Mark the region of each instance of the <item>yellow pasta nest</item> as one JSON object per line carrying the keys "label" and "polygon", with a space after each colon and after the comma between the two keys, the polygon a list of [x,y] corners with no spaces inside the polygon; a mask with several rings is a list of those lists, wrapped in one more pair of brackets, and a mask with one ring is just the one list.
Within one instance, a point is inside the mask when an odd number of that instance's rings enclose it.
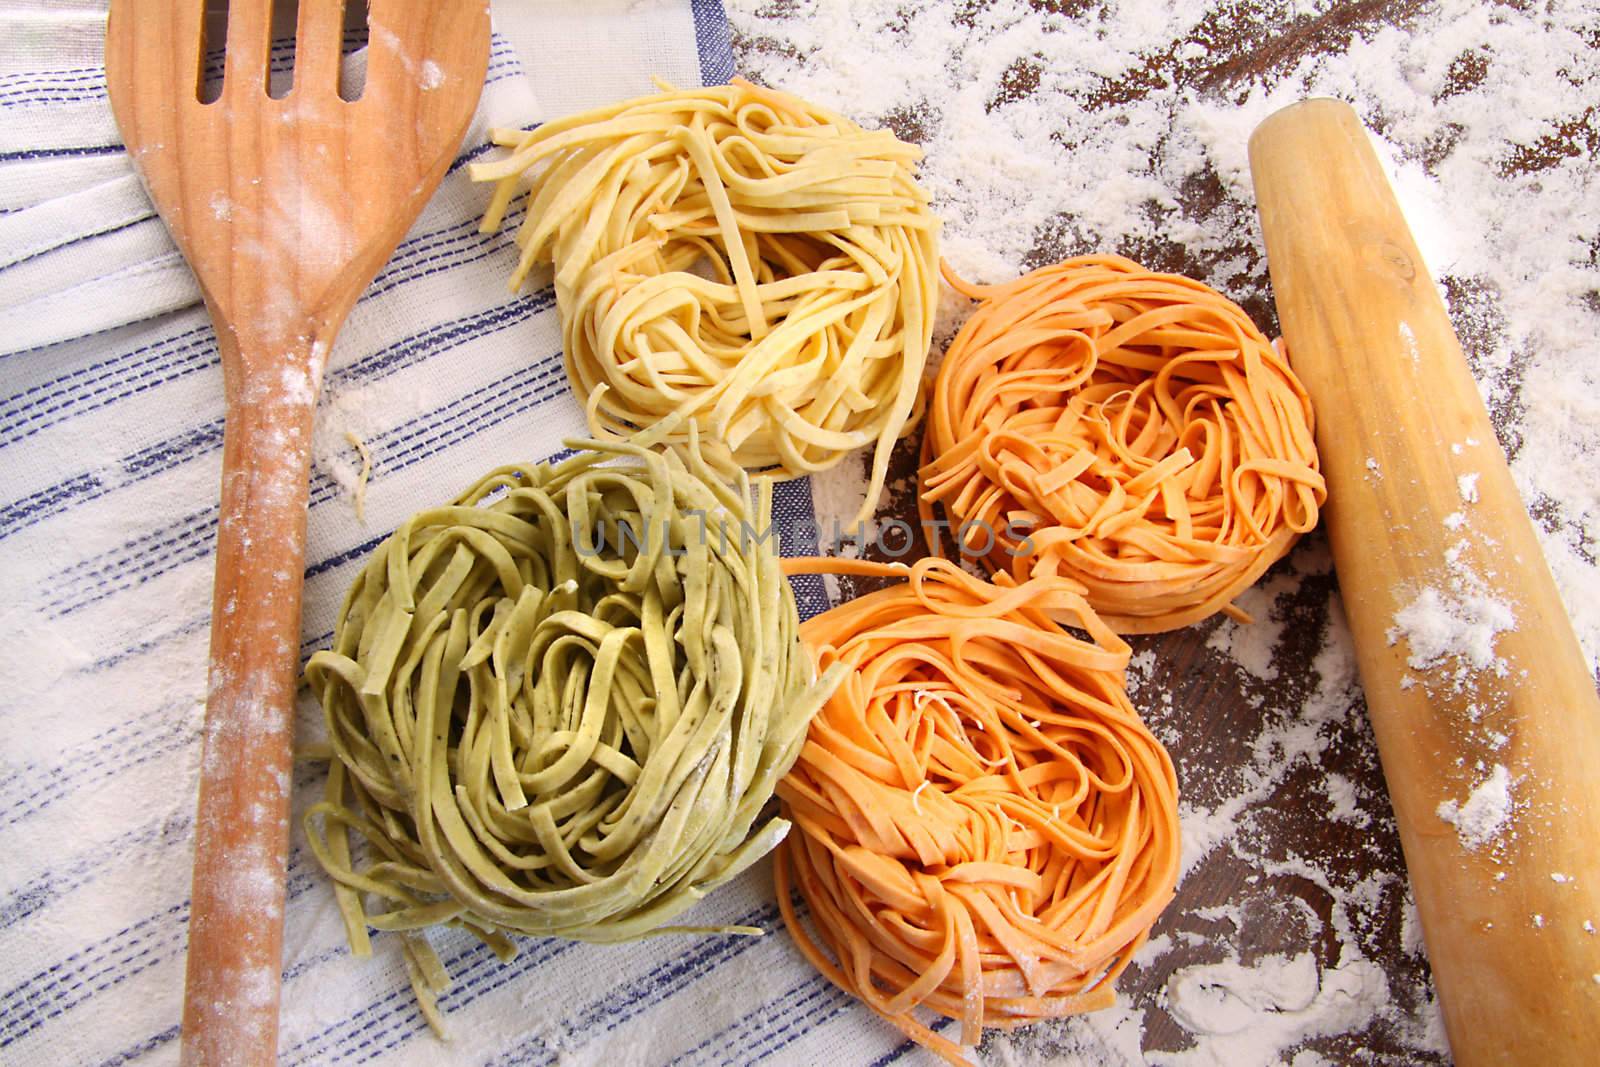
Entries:
{"label": "yellow pasta nest", "polygon": [[950,275],[953,286],[982,302],[949,348],[934,385],[921,467],[922,513],[930,530],[934,505],[942,505],[966,550],[1018,579],[1059,574],[1083,584],[1092,607],[1119,633],[1173,630],[1222,610],[1247,619],[1230,602],[1315,526],[1326,491],[1314,442],[1314,416],[1309,398],[1288,364],[1239,306],[1197,280],[1151,272],[1120,256],[1085,256],[1040,269],[1001,286],[972,286]]}
{"label": "yellow pasta nest", "polygon": [[507,159],[472,166],[474,180],[500,182],[482,226],[496,230],[525,179],[530,189],[527,214],[516,235],[522,254],[511,287],[521,287],[537,263],[550,262],[563,323],[565,367],[596,434],[645,432],[642,441],[682,445],[695,423],[702,439],[725,444],[739,465],[800,476],[830,468],[855,448],[875,444],[865,517],[881,492],[894,442],[916,423],[937,295],[937,222],[911,173],[920,149],[789,95],[736,80],[733,84],[660,93],[545,124],[532,131],[496,131],[495,141],[514,150]]}

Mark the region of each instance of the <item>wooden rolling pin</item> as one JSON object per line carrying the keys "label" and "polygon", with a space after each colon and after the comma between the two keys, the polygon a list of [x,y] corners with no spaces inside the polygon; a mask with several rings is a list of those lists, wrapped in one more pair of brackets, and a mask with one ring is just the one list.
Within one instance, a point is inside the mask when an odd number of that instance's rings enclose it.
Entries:
{"label": "wooden rolling pin", "polygon": [[1326,520],[1339,582],[1453,1054],[1458,1064],[1593,1064],[1600,1058],[1600,699],[1447,314],[1363,128],[1345,103],[1319,98],[1269,116],[1250,138],[1250,157],[1276,301],[1290,358],[1316,405],[1317,440],[1329,487]]}

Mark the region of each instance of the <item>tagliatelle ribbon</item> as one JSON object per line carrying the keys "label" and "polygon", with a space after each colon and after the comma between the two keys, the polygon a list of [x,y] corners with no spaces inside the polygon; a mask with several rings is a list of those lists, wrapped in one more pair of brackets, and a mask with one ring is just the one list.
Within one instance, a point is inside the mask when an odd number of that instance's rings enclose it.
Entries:
{"label": "tagliatelle ribbon", "polygon": [[642,434],[641,441],[682,445],[694,424],[705,442],[721,442],[742,466],[801,476],[830,468],[857,447],[874,445],[870,484],[860,517],[873,513],[894,445],[920,416],[921,383],[938,295],[936,221],[911,172],[922,152],[885,131],[866,131],[848,119],[794,97],[735,79],[732,84],[663,92],[551,122],[530,131],[496,130],[495,141],[513,151],[503,160],[471,165],[474,180],[499,182],[482,227],[493,231],[525,182],[530,188],[528,212],[516,236],[523,252],[511,284],[520,287],[538,262],[553,262],[568,376],[587,409],[593,433]]}
{"label": "tagliatelle ribbon", "polygon": [[920,500],[925,521],[939,505],[968,536],[992,539],[983,555],[989,568],[1018,578],[1059,573],[1083,584],[1090,604],[1119,633],[1157,632],[1184,626],[1221,610],[1240,615],[1230,602],[1315,526],[1326,489],[1316,456],[1312,403],[1287,362],[1236,304],[1192,278],[1153,273],[1120,256],[1084,256],[1034,271],[1002,286],[969,285],[946,270],[950,284],[981,303],[949,347],[934,384],[923,448]]}
{"label": "tagliatelle ribbon", "polygon": [[[906,578],[905,582],[841,605],[802,624],[801,635],[820,669],[849,671],[813,721],[800,757],[777,789],[794,830],[776,852],[776,885],[785,922],[804,955],[834,984],[858,997],[912,1038],[955,1063],[961,1050],[912,1014],[922,1007],[961,1021],[961,1044],[976,1044],[985,1026],[1009,1027],[1109,1006],[1113,985],[1174,893],[1180,856],[1176,782],[1170,758],[1129,703],[1122,680],[1129,647],[1095,615],[1075,582],[1054,575],[996,585],[973,578],[947,560],[925,559],[908,567],[833,559],[785,560],[787,573],[840,572]],[[793,907],[792,889],[805,901],[808,920]]]}
{"label": "tagliatelle ribbon", "polygon": [[[304,817],[311,848],[332,878],[353,951],[368,954],[368,927],[406,932],[407,962],[425,1014],[438,1027],[435,998],[447,979],[437,958],[415,931],[440,923],[465,928],[509,956],[509,932],[613,942],[662,931],[675,916],[766,854],[789,829],[769,805],[776,782],[796,758],[810,717],[844,671],[840,667],[816,676],[798,641],[796,607],[769,537],[771,482],[760,479],[756,505],[742,471],[731,482],[705,465],[693,439],[686,453],[661,455],[626,442],[568,442],[582,452],[560,464],[501,467],[450,504],[418,513],[379,546],[351,588],[339,615],[332,648],[313,655],[306,676],[324,708],[332,756],[326,799]],[[364,863],[351,853],[351,831],[369,846]]]}

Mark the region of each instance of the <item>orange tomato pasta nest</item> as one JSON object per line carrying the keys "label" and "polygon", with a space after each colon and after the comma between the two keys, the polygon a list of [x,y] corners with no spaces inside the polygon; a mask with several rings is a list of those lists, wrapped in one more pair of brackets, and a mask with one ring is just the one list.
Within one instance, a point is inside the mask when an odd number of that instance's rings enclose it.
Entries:
{"label": "orange tomato pasta nest", "polygon": [[[802,624],[802,638],[821,669],[843,662],[849,671],[812,723],[799,759],[776,791],[794,828],[776,854],[775,879],[785,922],[802,952],[832,983],[860,998],[910,1037],[956,1063],[961,1049],[912,1015],[919,1006],[961,1021],[960,1043],[976,1044],[985,1026],[1011,1027],[1109,1006],[1113,984],[1174,894],[1180,854],[1176,783],[1171,759],[1131,706],[1122,680],[1130,648],[1093,613],[1076,582],[1052,575],[998,586],[972,577],[949,561],[929,558],[909,568],[832,559],[786,561],[789,573],[825,571],[908,575],[907,581],[840,606]],[[809,927],[795,911],[790,888],[798,889],[809,910]]]}
{"label": "orange tomato pasta nest", "polygon": [[1247,620],[1230,602],[1315,525],[1326,491],[1313,438],[1314,416],[1309,398],[1287,362],[1239,306],[1197,280],[1149,271],[1120,256],[1085,256],[1040,269],[1001,286],[969,285],[945,270],[951,285],[981,303],[953,341],[935,379],[924,442],[920,500],[926,529],[941,504],[969,551],[982,556],[991,571],[1008,570],[1018,579],[1059,573],[1084,584],[1090,605],[1119,633],[1173,630],[1222,611]]}

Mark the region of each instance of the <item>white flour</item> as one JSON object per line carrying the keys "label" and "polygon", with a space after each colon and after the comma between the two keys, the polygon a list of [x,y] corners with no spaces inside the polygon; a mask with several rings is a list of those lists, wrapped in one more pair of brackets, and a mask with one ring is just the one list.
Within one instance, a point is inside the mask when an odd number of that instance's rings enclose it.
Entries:
{"label": "white flour", "polygon": [[1227,656],[1251,677],[1270,682],[1278,677],[1275,652],[1283,632],[1283,621],[1272,617],[1271,609],[1276,597],[1297,584],[1292,577],[1279,577],[1259,584],[1242,594],[1234,603],[1253,617],[1253,623],[1241,624],[1225,618],[1208,638],[1207,647]]}
{"label": "white flour", "polygon": [[1173,1056],[1171,1062],[1213,1062],[1252,1057],[1267,1042],[1283,1048],[1321,1033],[1334,1032],[1363,1022],[1370,1013],[1371,1000],[1382,996],[1388,984],[1380,968],[1368,961],[1358,959],[1320,973],[1315,958],[1307,952],[1291,957],[1267,956],[1249,968],[1234,960],[1185,968],[1168,980],[1166,992],[1172,1015],[1192,1033],[1212,1036],[1204,1053]]}
{"label": "white flour", "polygon": [[1391,645],[1404,638],[1411,649],[1406,662],[1414,669],[1426,670],[1452,660],[1459,663],[1458,683],[1467,684],[1467,669],[1490,670],[1503,677],[1507,670],[1506,662],[1494,652],[1495,635],[1516,625],[1511,608],[1502,601],[1479,592],[1449,593],[1430,587],[1424,589],[1394,616],[1395,625],[1389,629],[1387,637]]}
{"label": "white flour", "polygon": [[1504,765],[1496,764],[1488,776],[1475,786],[1464,802],[1449,800],[1440,803],[1436,812],[1440,819],[1454,826],[1463,845],[1470,850],[1480,848],[1497,838],[1511,819],[1513,806],[1512,785],[1508,770]]}

